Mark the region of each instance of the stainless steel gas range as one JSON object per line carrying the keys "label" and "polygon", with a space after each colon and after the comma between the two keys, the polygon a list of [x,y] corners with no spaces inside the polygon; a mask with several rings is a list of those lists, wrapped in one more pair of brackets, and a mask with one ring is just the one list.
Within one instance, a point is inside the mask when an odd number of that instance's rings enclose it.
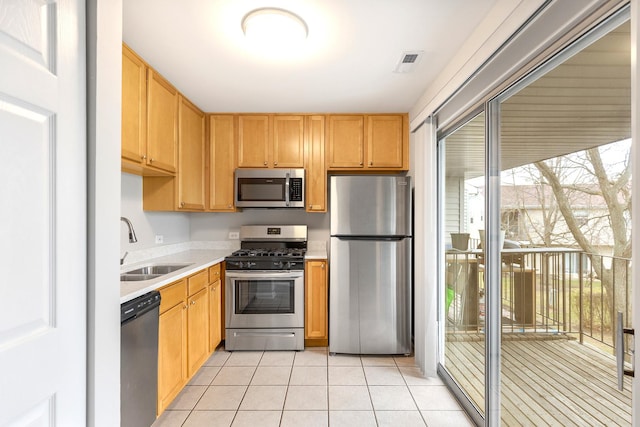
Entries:
{"label": "stainless steel gas range", "polygon": [[239,350],[304,350],[304,257],[307,246],[307,227],[303,225],[285,226],[253,225],[240,227],[241,249],[226,258],[226,328],[225,349],[230,351]]}

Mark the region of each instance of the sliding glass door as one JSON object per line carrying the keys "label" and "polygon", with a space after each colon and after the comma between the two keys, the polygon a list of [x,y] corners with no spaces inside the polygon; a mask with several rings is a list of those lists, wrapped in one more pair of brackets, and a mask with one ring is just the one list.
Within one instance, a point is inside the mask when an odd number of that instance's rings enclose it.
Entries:
{"label": "sliding glass door", "polygon": [[[624,327],[631,327],[631,133],[630,24],[624,10],[598,26],[524,78],[486,102],[477,111],[438,133],[439,166],[440,298],[442,327],[440,373],[479,424],[485,420],[487,425],[631,425],[631,380],[625,378],[619,391],[615,361],[617,313],[622,313]],[[630,368],[631,355],[623,354],[622,365]]]}
{"label": "sliding glass door", "polygon": [[621,17],[610,21],[493,102],[499,116],[500,186],[494,189],[500,196],[499,220],[505,243],[501,250],[500,276],[501,370],[501,425],[631,425],[631,381],[627,378],[624,391],[617,390],[616,367],[614,357],[616,312],[622,312],[627,320],[631,312],[631,189],[630,138],[631,134],[630,23]]}
{"label": "sliding glass door", "polygon": [[483,252],[481,241],[484,228],[484,180],[485,158],[485,113],[480,112],[451,132],[440,137],[439,144],[441,155],[441,204],[443,208],[441,220],[445,250],[444,261],[442,268],[444,281],[443,291],[444,301],[444,367],[459,389],[473,406],[473,412],[484,414],[485,328],[484,295],[485,290]]}

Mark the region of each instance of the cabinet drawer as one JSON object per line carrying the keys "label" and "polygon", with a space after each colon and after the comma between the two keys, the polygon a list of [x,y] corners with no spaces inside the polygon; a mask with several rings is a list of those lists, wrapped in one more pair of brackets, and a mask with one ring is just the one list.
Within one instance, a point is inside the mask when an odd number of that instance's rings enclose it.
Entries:
{"label": "cabinet drawer", "polygon": [[192,295],[203,289],[207,286],[208,282],[208,275],[207,270],[203,270],[193,275],[188,278],[188,295]]}
{"label": "cabinet drawer", "polygon": [[220,268],[220,264],[216,264],[208,268],[209,274],[209,282],[210,284],[215,282],[220,279],[220,272],[221,274]]}
{"label": "cabinet drawer", "polygon": [[160,313],[162,313],[173,307],[179,303],[185,301],[187,295],[186,292],[186,282],[183,278],[181,281],[175,282],[164,287],[160,289],[161,296]]}

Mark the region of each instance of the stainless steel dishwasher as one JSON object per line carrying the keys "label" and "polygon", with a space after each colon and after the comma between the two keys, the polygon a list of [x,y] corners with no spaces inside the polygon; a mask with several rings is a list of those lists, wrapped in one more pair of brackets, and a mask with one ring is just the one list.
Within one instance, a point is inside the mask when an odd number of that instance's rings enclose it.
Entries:
{"label": "stainless steel dishwasher", "polygon": [[121,427],[149,427],[156,419],[158,360],[158,332],[160,292],[153,291],[125,303],[121,304]]}

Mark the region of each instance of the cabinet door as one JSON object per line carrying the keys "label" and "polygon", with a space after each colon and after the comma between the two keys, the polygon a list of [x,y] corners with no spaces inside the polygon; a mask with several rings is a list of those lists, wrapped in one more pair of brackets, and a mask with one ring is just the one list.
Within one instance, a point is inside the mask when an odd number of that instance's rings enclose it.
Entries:
{"label": "cabinet door", "polygon": [[238,116],[238,167],[256,167],[265,168],[269,166],[269,115],[262,115],[242,116]]}
{"label": "cabinet door", "polygon": [[273,141],[272,150],[273,166],[285,168],[304,168],[304,116],[273,116]]}
{"label": "cabinet door", "polygon": [[209,345],[208,341],[209,335],[209,323],[208,290],[205,288],[188,298],[187,337],[188,342],[187,347],[188,359],[188,376],[191,378],[204,362],[208,355]]}
{"label": "cabinet door", "polygon": [[221,281],[217,280],[209,286],[209,352],[213,352],[221,341],[222,337],[221,330],[222,326],[221,307]]}
{"label": "cabinet door", "polygon": [[306,194],[306,210],[309,212],[326,212],[327,181],[325,163],[325,116],[309,116],[305,127],[307,142],[307,157]]}
{"label": "cabinet door", "polygon": [[187,325],[186,306],[183,301],[159,315],[158,381],[158,401],[157,410],[158,414],[162,413],[180,391],[187,380]]}
{"label": "cabinet door", "polygon": [[405,164],[405,151],[404,124],[403,115],[383,115],[377,116],[367,116],[367,168],[383,168],[402,169]]}
{"label": "cabinet door", "polygon": [[235,143],[235,123],[234,116],[230,115],[211,115],[209,120],[210,126],[209,131],[210,135],[209,156],[209,209],[217,211],[234,211],[234,171],[236,166]]}
{"label": "cabinet door", "polygon": [[341,116],[333,115],[328,117],[328,168],[363,168],[364,164],[364,116]]}
{"label": "cabinet door", "polygon": [[178,209],[205,210],[205,115],[196,107],[184,97],[180,95],[179,110],[178,158],[179,162],[178,175],[178,196],[177,205]]}
{"label": "cabinet door", "polygon": [[122,93],[121,156],[126,159],[139,164],[142,163],[146,148],[146,78],[147,68],[144,62],[130,49],[125,45],[123,45],[122,68]]}
{"label": "cabinet door", "polygon": [[178,92],[173,86],[153,70],[149,68],[147,83],[147,156],[146,160],[147,165],[170,172],[176,172],[177,162],[177,149],[176,145],[177,133],[177,122]]}
{"label": "cabinet door", "polygon": [[317,261],[306,261],[305,272],[305,339],[328,339],[328,294],[327,271],[327,264],[326,260],[319,260]]}

